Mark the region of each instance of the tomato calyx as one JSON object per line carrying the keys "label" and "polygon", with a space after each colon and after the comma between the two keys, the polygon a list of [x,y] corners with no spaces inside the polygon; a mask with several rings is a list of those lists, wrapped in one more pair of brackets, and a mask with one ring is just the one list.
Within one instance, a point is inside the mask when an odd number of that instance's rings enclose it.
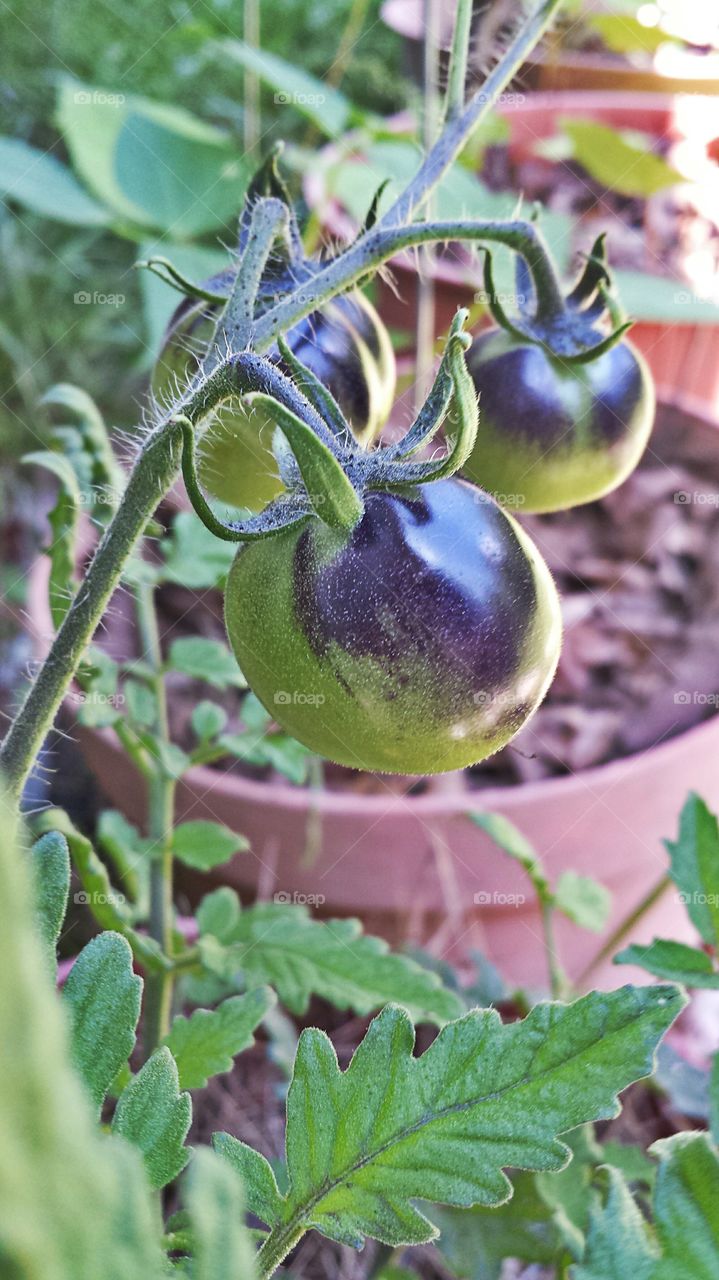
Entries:
{"label": "tomato calyx", "polygon": [[[210,530],[225,540],[243,542],[273,535],[314,515],[331,529],[350,531],[364,515],[364,495],[370,491],[405,492],[412,487],[452,476],[466,463],[475,444],[478,424],[478,399],[464,360],[471,337],[463,330],[469,313],[461,309],[454,318],[434,383],[414,423],[399,442],[369,450],[356,440],[335,398],[280,337],[280,352],[293,377],[288,377],[269,359],[247,350],[227,361],[228,388],[241,396],[247,409],[257,408],[273,418],[277,428],[272,446],[287,492],[249,520],[223,521],[213,511],[203,494],[197,475],[195,430],[187,418],[175,416],[171,423],[182,432],[182,464],[186,490],[196,512]],[[448,444],[445,453],[435,458],[417,459],[415,455],[433,440],[443,423]]]}
{"label": "tomato calyx", "polygon": [[490,250],[484,250],[484,292],[488,308],[497,325],[519,341],[535,343],[565,363],[578,364],[591,362],[613,348],[631,327],[633,322],[626,318],[616,297],[606,255],[605,233],[601,233],[597,238],[578,278],[565,296],[549,299],[539,297],[527,263],[519,256],[517,262],[516,289],[517,318],[511,318],[506,312],[495,287]]}

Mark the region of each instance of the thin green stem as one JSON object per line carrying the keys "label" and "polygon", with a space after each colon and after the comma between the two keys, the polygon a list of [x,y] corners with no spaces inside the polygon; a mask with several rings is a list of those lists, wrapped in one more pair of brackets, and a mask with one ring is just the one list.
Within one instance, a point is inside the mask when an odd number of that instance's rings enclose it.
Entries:
{"label": "thin green stem", "polygon": [[[165,955],[173,959],[174,908],[173,903],[173,836],[176,781],[168,772],[162,758],[155,758],[153,775],[148,784],[148,835],[154,846],[151,854],[149,932]],[[160,743],[169,745],[170,741],[166,692],[153,586],[141,582],[136,593],[137,618],[144,660],[151,666],[153,672],[152,687],[155,698],[156,716],[154,728]],[[148,973],[145,989],[144,1028],[144,1055],[148,1058],[169,1032],[174,988],[174,970],[170,968],[158,973]]]}
{"label": "thin green stem", "polygon": [[449,75],[445,103],[445,123],[461,115],[464,105],[473,5],[472,0],[458,0],[450,59]]}
{"label": "thin green stem", "polygon": [[463,222],[459,220],[430,221],[385,229],[379,224],[367,232],[339,257],[333,260],[313,277],[311,289],[299,290],[289,295],[257,320],[255,328],[255,344],[258,351],[270,347],[280,332],[285,332],[305,316],[319,307],[328,299],[356,284],[402,250],[430,242],[471,241],[503,244],[524,257],[538,292],[546,299],[549,309],[558,310],[562,304],[562,292],[544,237],[532,222],[520,220]]}
{"label": "thin green stem", "polygon": [[542,0],[524,20],[512,42],[482,85],[459,115],[448,123],[414,177],[393,205],[381,219],[381,224],[386,228],[404,224],[410,221],[425,204],[429,196],[461,153],[471,136],[497,104],[501,94],[519,70],[553,19],[564,0]]}
{"label": "thin green stem", "polygon": [[258,1280],[268,1280],[274,1273],[288,1255],[296,1246],[302,1238],[306,1231],[305,1227],[291,1223],[283,1230],[272,1231],[259,1250],[256,1256],[256,1267]]}
{"label": "thin green stem", "polygon": [[554,929],[554,901],[552,895],[540,894],[540,906],[545,952],[550,982],[551,997],[557,1001],[566,998],[568,989],[568,980],[559,960]]}
{"label": "thin green stem", "polygon": [[581,990],[598,967],[607,959],[615,954],[620,945],[643,917],[663,895],[672,883],[670,875],[665,873],[655,883],[634,909],[623,918],[599,950],[576,979],[576,988]]}
{"label": "thin green stem", "polygon": [[12,795],[18,799],[68,686],[119,582],[124,566],[163,494],[169,488],[179,469],[180,453],[180,432],[162,430],[150,437],[130,478],[118,510],[99,545],[84,581],[58,630],[54,643],[8,732],[0,750],[0,766]]}

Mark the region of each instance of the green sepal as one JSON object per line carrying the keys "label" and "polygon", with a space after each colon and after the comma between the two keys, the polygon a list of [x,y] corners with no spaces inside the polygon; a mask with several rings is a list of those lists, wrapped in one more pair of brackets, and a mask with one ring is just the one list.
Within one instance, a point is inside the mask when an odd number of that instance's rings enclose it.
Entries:
{"label": "green sepal", "polygon": [[350,530],[360,521],[364,510],[363,504],[337,457],[318,437],[313,428],[272,397],[256,391],[245,397],[245,403],[252,407],[258,406],[274,419],[288,442],[296,459],[306,493],[300,495],[306,497],[318,517],[332,529]]}
{"label": "green sepal", "polygon": [[292,351],[284,337],[278,335],[278,347],[283,360],[288,367],[294,379],[315,410],[331,429],[335,436],[349,443],[352,438],[350,427],[334,397],[329,390],[308,367],[303,364]]}

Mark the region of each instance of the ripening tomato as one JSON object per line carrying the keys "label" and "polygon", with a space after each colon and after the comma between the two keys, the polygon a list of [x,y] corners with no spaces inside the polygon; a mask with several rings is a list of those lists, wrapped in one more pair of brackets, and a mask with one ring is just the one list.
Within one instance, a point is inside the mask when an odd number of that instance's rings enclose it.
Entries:
{"label": "ripening tomato", "polygon": [[620,485],[637,465],[646,445],[654,420],[655,397],[651,375],[642,357],[625,339],[589,363],[569,363],[530,339],[525,342],[499,328],[479,334],[467,355],[467,365],[479,395],[479,428],[473,454],[463,469],[465,475],[495,495],[503,506],[525,513],[551,512],[594,501]]}
{"label": "ripening tomato", "polygon": [[311,749],[340,764],[378,772],[433,773],[463,767],[485,758],[506,744],[537,708],[553,676],[560,648],[561,620],[557,594],[549,571],[531,539],[491,497],[463,481],[446,479],[397,492],[368,492],[363,516],[350,532],[337,532],[313,516],[270,537],[242,545],[228,577],[225,605],[227,630],[235,655],[253,690],[280,725]]}
{"label": "ripening tomato", "polygon": [[[390,337],[372,304],[358,291],[339,297],[304,319],[285,335],[292,352],[330,389],[347,419],[357,440],[366,446],[374,442],[387,419],[394,397],[396,373]],[[236,506],[258,512],[283,489],[271,445],[275,426],[271,421],[261,422],[238,405],[224,408],[201,442],[199,461],[199,479],[210,494]],[[152,379],[154,395],[161,399],[194,373],[211,337],[219,308],[202,300],[186,299],[180,304],[170,322]],[[230,288],[231,274],[224,273],[207,283],[208,290],[222,292]]]}

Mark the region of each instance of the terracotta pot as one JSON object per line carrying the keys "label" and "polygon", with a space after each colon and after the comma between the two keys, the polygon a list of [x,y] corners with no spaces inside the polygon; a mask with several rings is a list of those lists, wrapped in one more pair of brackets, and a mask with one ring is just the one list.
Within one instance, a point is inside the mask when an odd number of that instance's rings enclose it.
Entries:
{"label": "terracotta pot", "polygon": [[[714,808],[719,807],[719,715],[646,752],[574,775],[515,787],[469,790],[466,774],[450,774],[436,779],[420,794],[407,794],[412,780],[378,779],[373,795],[355,789],[310,792],[279,781],[263,782],[247,778],[237,768],[224,772],[206,767],[194,768],[179,785],[177,819],[213,818],[248,836],[252,850],[213,874],[184,881],[192,900],[207,890],[208,883],[230,883],[246,896],[278,894],[308,899],[326,914],[361,914],[367,926],[395,941],[428,942],[437,953],[461,962],[473,946],[485,952],[511,981],[539,988],[547,984],[538,913],[523,872],[464,816],[472,808],[503,813],[532,840],[554,879],[568,869],[598,877],[614,894],[610,929],[631,912],[667,867],[662,841],[675,834],[679,811],[690,788],[700,792]],[[138,823],[144,818],[144,793],[136,772],[109,731],[80,730],[81,746],[108,800]],[[693,941],[684,908],[674,893],[668,892],[633,932],[633,941],[644,942],[656,934]],[[48,563],[41,557],[31,573],[27,610],[38,653],[47,649],[51,631],[46,592]],[[563,920],[558,922],[558,943],[570,974],[577,978],[602,941]],[[719,436],[712,422],[687,425],[698,432],[696,452],[707,459],[707,470],[719,474]],[[608,987],[642,976],[604,963],[591,980]],[[105,641],[124,657],[133,643],[116,618]]]}
{"label": "terracotta pot", "polygon": [[[563,116],[589,118],[619,129],[633,129],[675,142],[694,135],[695,129],[708,139],[719,133],[719,102],[709,99],[635,93],[617,94],[563,92],[519,95],[500,109],[509,126],[508,147],[517,162],[532,153],[538,141],[555,134],[557,120]],[[698,416],[719,414],[719,325],[715,320],[682,322],[681,317],[669,323],[639,320],[632,329],[631,340],[644,354],[652,370],[660,398]],[[439,259],[434,271],[437,333],[446,332],[458,306],[471,306],[482,282],[459,247],[449,246]],[[406,252],[391,260],[396,290],[379,278],[377,307],[387,325],[412,332],[417,303],[417,272],[415,256]],[[327,230],[339,239],[348,238],[356,228],[340,206],[324,194],[322,172],[318,170],[309,175],[305,185],[308,202],[317,208]],[[690,295],[686,282],[677,281],[677,290]]]}

